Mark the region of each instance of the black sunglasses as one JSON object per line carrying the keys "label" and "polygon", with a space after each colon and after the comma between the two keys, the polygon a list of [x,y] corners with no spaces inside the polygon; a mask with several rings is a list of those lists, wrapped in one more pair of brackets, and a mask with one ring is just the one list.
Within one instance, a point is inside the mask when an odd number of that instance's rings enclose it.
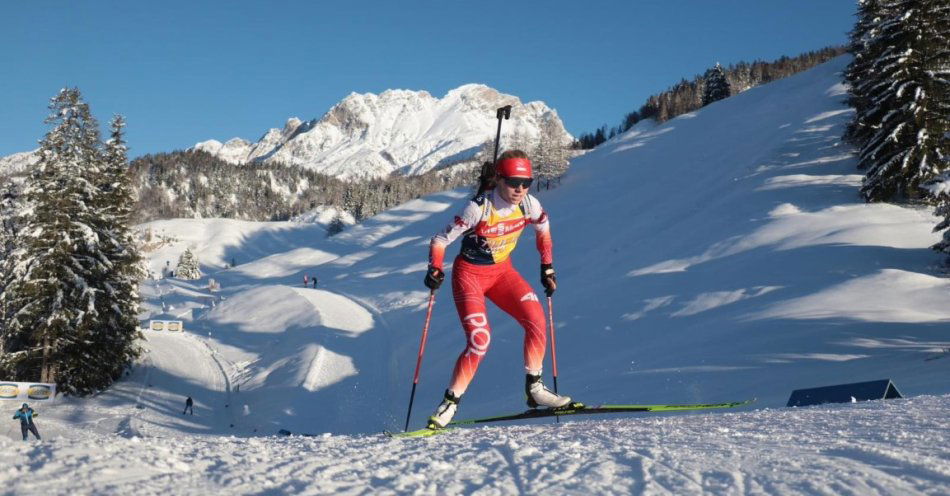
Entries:
{"label": "black sunglasses", "polygon": [[522,187],[526,189],[530,188],[534,178],[510,177],[502,177],[502,179],[506,184],[512,188]]}

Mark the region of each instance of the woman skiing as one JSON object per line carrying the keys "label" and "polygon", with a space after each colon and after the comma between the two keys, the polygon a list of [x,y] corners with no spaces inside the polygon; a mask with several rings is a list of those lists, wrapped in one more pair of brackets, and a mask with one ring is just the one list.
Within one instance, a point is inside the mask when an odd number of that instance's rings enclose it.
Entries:
{"label": "woman skiing", "polygon": [[429,419],[428,429],[444,428],[451,421],[465,392],[489,346],[491,334],[486,312],[485,296],[518,321],[524,329],[524,358],[526,374],[525,390],[529,407],[560,408],[571,403],[570,397],[558,395],[545,387],[540,379],[546,346],[546,324],[544,312],[537,296],[531,287],[514,268],[509,257],[526,225],[534,225],[536,235],[536,245],[541,257],[541,281],[549,297],[556,290],[556,280],[552,262],[552,244],[548,218],[537,199],[528,193],[532,180],[531,162],[522,150],[510,150],[502,154],[492,168],[490,163],[483,171],[479,191],[445,229],[433,237],[430,243],[429,264],[424,283],[433,291],[439,288],[444,279],[443,263],[445,247],[458,237],[462,237],[461,251],[453,263],[452,287],[455,303],[466,337],[466,347],[457,360],[449,386],[440,405]]}

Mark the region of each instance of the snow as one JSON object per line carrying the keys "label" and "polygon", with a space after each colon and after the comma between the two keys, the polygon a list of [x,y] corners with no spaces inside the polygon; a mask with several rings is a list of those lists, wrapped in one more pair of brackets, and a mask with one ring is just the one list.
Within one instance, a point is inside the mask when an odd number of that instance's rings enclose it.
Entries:
{"label": "snow", "polygon": [[37,149],[29,152],[16,153],[8,156],[0,157],[0,177],[7,175],[11,176],[24,175],[28,173],[30,168],[38,162],[40,157]]}
{"label": "snow", "polygon": [[950,397],[921,396],[907,399],[817,407],[718,414],[568,422],[556,424],[464,429],[423,440],[392,440],[379,435],[298,437],[269,437],[191,436],[176,441],[157,437],[120,437],[80,431],[71,436],[36,444],[0,439],[0,457],[5,490],[13,494],[163,494],[202,495],[214,491],[227,494],[417,494],[742,494],[945,494],[950,481],[945,414],[950,406]]}
{"label": "snow", "polygon": [[[551,217],[559,288],[553,299],[558,349],[559,390],[588,403],[706,403],[758,398],[752,406],[733,411],[568,418],[461,429],[428,439],[392,440],[378,434],[403,427],[428,294],[423,285],[428,239],[448,222],[470,192],[445,191],[401,205],[328,238],[320,225],[295,222],[260,223],[220,219],[155,221],[139,227],[170,239],[147,255],[155,274],[189,247],[198,255],[204,276],[197,281],[149,280],[143,286],[143,320],[175,316],[186,322],[183,335],[145,331],[147,354],[124,379],[98,397],[37,404],[42,442],[21,443],[13,422],[0,440],[0,480],[11,493],[206,494],[210,490],[232,493],[616,494],[947,494],[950,490],[950,401],[947,290],[931,229],[938,219],[927,209],[860,202],[853,151],[838,141],[849,116],[840,87],[843,57],[793,77],[752,89],[661,125],[643,123],[577,159],[558,189],[537,193]],[[492,306],[493,344],[460,407],[461,419],[523,410],[521,328]],[[463,342],[451,293],[438,291],[410,424],[418,429],[438,402]],[[907,399],[785,409],[792,389],[890,378]],[[513,262],[536,288],[537,255],[527,234]],[[186,394],[195,398],[195,416],[181,414]],[[279,428],[315,436],[275,438]],[[303,275],[319,277],[318,288],[303,286]],[[208,291],[209,277],[222,284],[219,291]]]}
{"label": "snow", "polygon": [[441,165],[472,158],[484,142],[494,137],[496,121],[485,116],[494,116],[496,108],[513,104],[512,118],[505,124],[504,137],[514,130],[536,139],[544,119],[553,119],[560,129],[562,140],[567,144],[573,139],[563,127],[557,113],[542,102],[522,103],[516,96],[504,94],[482,84],[466,84],[450,91],[441,100],[424,91],[388,90],[378,95],[352,93],[330,109],[320,118],[305,122],[295,118],[288,119],[283,129],[271,128],[256,144],[236,137],[224,144],[213,139],[195,144],[194,148],[205,151],[234,164],[258,161],[275,161],[300,166],[345,179],[360,178],[381,178],[393,173],[417,174],[427,172]]}

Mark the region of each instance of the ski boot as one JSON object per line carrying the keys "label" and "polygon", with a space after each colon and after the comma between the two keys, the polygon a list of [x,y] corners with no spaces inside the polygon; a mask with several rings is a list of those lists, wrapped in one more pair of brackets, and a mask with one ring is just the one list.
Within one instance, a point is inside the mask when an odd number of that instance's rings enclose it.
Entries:
{"label": "ski boot", "polygon": [[531,408],[548,407],[546,408],[559,409],[572,405],[570,397],[556,394],[545,387],[543,383],[540,375],[526,374],[525,390],[527,399],[527,405]]}
{"label": "ski boot", "polygon": [[456,412],[461,398],[455,395],[451,390],[446,389],[443,400],[437,408],[434,414],[428,418],[427,428],[433,430],[441,429],[446,427],[450,423]]}

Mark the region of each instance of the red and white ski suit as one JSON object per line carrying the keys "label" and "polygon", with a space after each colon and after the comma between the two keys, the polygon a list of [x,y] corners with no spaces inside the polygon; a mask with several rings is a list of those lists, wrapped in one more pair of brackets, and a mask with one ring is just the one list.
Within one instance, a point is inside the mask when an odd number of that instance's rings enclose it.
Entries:
{"label": "red and white ski suit", "polygon": [[432,238],[430,245],[430,266],[442,269],[445,247],[459,237],[463,237],[461,251],[453,263],[452,286],[455,303],[466,337],[466,346],[456,362],[449,388],[458,397],[465,392],[490,344],[491,330],[487,317],[485,301],[486,296],[500,308],[518,321],[524,329],[524,362],[527,373],[540,374],[546,347],[546,324],[545,315],[536,293],[513,267],[510,256],[526,224],[533,224],[536,235],[536,245],[541,257],[541,263],[552,264],[552,244],[548,219],[537,199],[529,194],[518,205],[509,203],[493,190],[475,196],[444,230]]}

